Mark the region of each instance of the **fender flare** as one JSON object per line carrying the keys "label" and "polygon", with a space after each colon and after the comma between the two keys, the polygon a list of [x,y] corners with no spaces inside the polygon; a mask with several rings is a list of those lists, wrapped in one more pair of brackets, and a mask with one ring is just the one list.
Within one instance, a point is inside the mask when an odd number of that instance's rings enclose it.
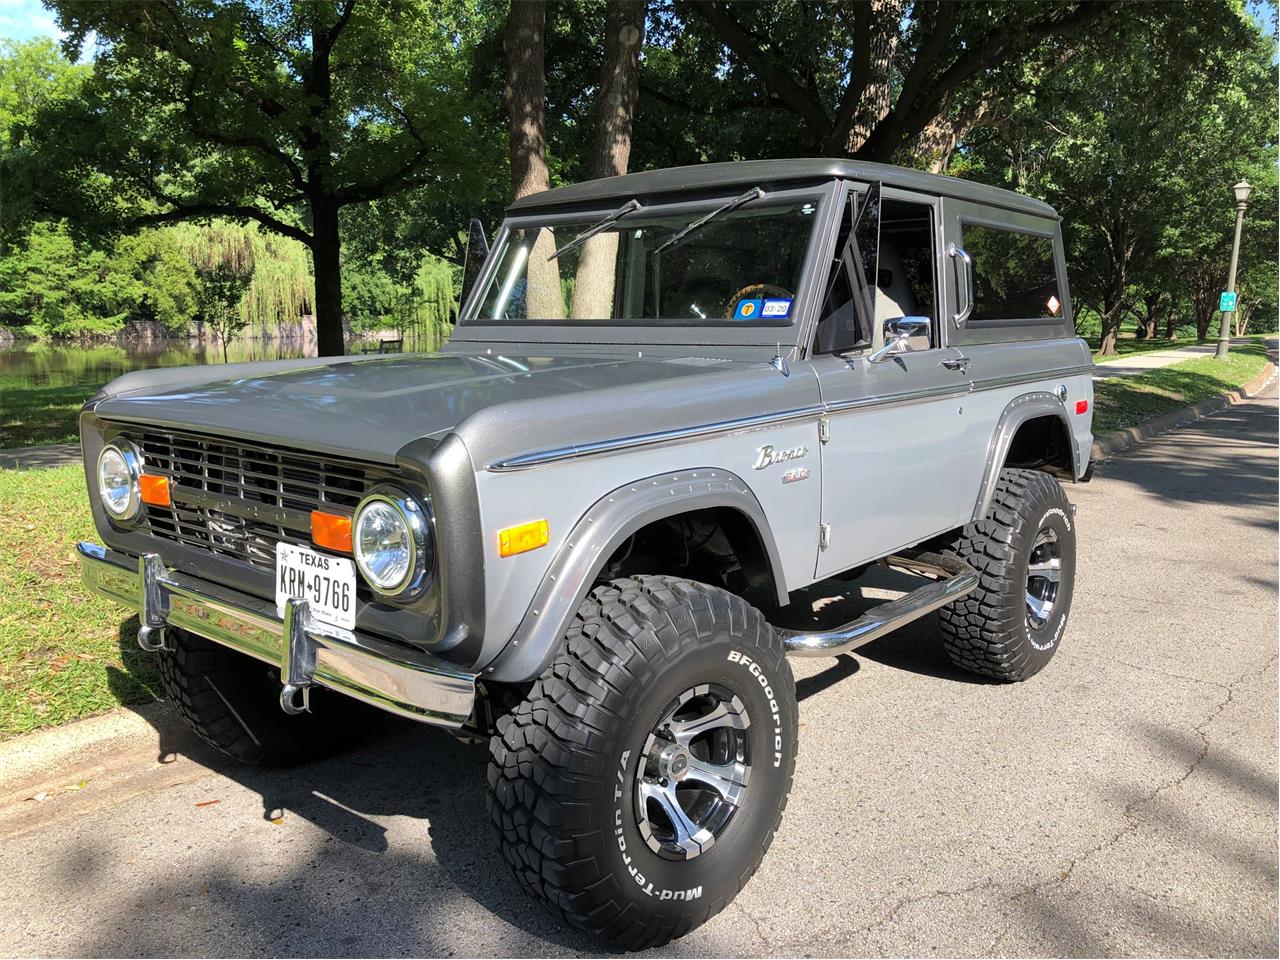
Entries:
{"label": "fender flare", "polygon": [[499,682],[522,682],[537,678],[553,658],[560,641],[604,563],[634,532],[657,520],[694,510],[722,507],[738,510],[750,520],[766,552],[780,605],[788,600],[780,556],[765,513],[752,491],[737,475],[719,468],[698,468],[653,476],[618,487],[596,501],[577,522],[552,561],[512,637],[481,670],[481,677]]}
{"label": "fender flare", "polygon": [[998,477],[1019,428],[1028,421],[1046,416],[1055,416],[1061,421],[1066,432],[1072,463],[1073,476],[1080,476],[1079,456],[1063,402],[1054,394],[1047,392],[1033,392],[1016,397],[1005,407],[989,443],[982,482],[970,522],[976,522],[986,514],[993,500]]}

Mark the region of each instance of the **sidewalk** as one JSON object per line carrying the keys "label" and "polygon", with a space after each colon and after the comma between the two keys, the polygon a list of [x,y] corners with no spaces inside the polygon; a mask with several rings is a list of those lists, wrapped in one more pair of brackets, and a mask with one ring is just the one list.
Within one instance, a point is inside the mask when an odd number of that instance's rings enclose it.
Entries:
{"label": "sidewalk", "polygon": [[[1094,375],[1094,379],[1106,379],[1123,378],[1137,375],[1184,361],[1204,356],[1211,356],[1216,350],[1216,341],[1202,344],[1192,344],[1187,346],[1141,354],[1136,354],[1113,361],[1097,363]],[[1252,338],[1238,338],[1231,341],[1232,347],[1257,342]],[[1277,342],[1275,338],[1268,338],[1262,342],[1273,352],[1276,348]]]}
{"label": "sidewalk", "polygon": [[58,467],[81,462],[81,452],[79,443],[68,443],[18,448],[0,449],[0,469],[32,469]]}

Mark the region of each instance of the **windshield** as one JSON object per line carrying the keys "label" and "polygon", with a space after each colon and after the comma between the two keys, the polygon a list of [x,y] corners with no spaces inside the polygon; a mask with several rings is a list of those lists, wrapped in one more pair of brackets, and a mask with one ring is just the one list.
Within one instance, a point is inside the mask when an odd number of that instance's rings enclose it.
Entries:
{"label": "windshield", "polygon": [[624,324],[789,324],[817,206],[809,201],[776,204],[759,203],[726,211],[663,250],[663,246],[701,215],[648,213],[644,209],[627,214],[592,237],[554,257],[552,253],[598,223],[599,217],[510,230],[504,246],[493,254],[499,263],[481,294],[475,322],[528,323],[565,321]]}

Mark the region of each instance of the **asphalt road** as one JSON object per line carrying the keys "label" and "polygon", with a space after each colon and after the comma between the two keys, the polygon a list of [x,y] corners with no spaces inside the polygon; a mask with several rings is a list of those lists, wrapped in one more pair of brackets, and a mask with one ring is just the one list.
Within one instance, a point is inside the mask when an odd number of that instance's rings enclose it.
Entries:
{"label": "asphalt road", "polygon": [[[1045,673],[1019,686],[988,685],[953,671],[939,649],[932,617],[843,661],[798,661],[802,727],[796,786],[778,838],[755,879],[725,913],[664,952],[676,955],[1258,955],[1277,954],[1277,418],[1274,399],[1239,405],[1103,464],[1092,484],[1069,491],[1079,508],[1080,562],[1074,609],[1062,649]],[[0,844],[0,955],[562,955],[595,949],[545,916],[506,879],[484,813],[484,754],[430,729],[393,725],[365,748],[290,774],[238,770],[167,732],[161,748],[186,754],[167,766],[154,763],[154,735],[143,745],[135,775],[105,772],[82,789],[38,803]],[[864,606],[885,578],[861,585]]]}

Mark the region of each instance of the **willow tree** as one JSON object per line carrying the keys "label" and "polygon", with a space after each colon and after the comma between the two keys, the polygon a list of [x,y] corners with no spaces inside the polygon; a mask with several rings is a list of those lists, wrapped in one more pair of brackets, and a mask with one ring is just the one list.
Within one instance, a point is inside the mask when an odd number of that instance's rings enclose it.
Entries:
{"label": "willow tree", "polygon": [[304,245],[261,228],[255,223],[239,224],[225,220],[216,220],[206,224],[177,224],[163,228],[168,243],[180,250],[184,258],[197,269],[212,270],[225,263],[251,277],[238,309],[244,323],[240,329],[250,329],[264,339],[288,335],[287,326],[311,311],[313,288],[309,252]]}
{"label": "willow tree", "polygon": [[463,189],[462,180],[481,171],[468,158],[464,30],[456,6],[444,0],[148,0],[50,0],[69,52],[96,37],[95,66],[79,97],[40,119],[47,177],[32,178],[43,212],[129,228],[215,216],[253,222],[308,246],[313,255],[319,352],[327,355],[344,353],[341,306],[341,210],[415,188],[440,192]]}

